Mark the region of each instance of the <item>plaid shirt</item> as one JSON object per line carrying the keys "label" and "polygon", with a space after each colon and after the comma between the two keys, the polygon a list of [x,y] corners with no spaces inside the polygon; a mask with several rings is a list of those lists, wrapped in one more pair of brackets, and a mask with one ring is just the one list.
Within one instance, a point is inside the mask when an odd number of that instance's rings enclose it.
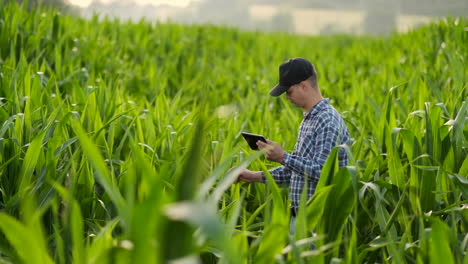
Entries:
{"label": "plaid shirt", "polygon": [[[269,171],[278,184],[289,184],[290,188],[289,193],[293,207],[296,211],[299,204],[302,188],[305,182],[304,176],[309,175],[308,184],[308,199],[314,194],[316,186],[319,180],[322,168],[326,161],[333,147],[342,144],[349,144],[349,133],[345,123],[340,115],[329,103],[329,99],[323,99],[311,109],[309,113],[304,113],[304,118],[301,124],[296,145],[292,154],[284,153],[284,165],[273,169]],[[339,149],[339,167],[347,166],[348,160],[344,149]]]}

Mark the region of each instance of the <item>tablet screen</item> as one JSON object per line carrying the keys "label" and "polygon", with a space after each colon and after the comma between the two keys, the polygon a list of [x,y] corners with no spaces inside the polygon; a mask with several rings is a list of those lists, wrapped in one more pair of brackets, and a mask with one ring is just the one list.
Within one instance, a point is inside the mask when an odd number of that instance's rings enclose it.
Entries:
{"label": "tablet screen", "polygon": [[251,149],[256,150],[258,150],[258,148],[256,144],[257,141],[262,141],[266,143],[265,137],[261,135],[244,132],[242,132],[242,134],[244,138],[247,142],[251,148]]}

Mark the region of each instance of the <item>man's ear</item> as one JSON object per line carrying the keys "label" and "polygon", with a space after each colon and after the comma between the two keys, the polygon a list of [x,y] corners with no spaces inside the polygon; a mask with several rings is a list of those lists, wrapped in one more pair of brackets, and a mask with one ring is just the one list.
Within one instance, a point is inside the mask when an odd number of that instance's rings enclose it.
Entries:
{"label": "man's ear", "polygon": [[308,84],[307,86],[307,82],[306,84],[307,80],[305,80],[300,83],[301,85],[301,87],[304,91],[307,90]]}

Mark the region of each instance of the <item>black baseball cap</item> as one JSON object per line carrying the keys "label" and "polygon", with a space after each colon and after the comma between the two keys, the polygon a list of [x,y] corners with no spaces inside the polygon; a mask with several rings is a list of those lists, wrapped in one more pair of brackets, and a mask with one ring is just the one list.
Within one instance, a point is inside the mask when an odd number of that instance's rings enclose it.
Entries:
{"label": "black baseball cap", "polygon": [[279,82],[270,92],[270,96],[279,96],[288,90],[291,86],[299,83],[307,79],[312,76],[317,75],[314,66],[307,60],[303,58],[294,58],[282,63],[279,67]]}

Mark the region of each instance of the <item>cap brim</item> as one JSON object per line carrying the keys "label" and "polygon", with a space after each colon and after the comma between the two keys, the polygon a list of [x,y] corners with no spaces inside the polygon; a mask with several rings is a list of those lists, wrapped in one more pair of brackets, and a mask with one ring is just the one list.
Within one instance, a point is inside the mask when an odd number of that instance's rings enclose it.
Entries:
{"label": "cap brim", "polygon": [[270,91],[270,95],[273,96],[279,96],[288,90],[289,87],[287,86],[283,86],[279,84],[277,85]]}

